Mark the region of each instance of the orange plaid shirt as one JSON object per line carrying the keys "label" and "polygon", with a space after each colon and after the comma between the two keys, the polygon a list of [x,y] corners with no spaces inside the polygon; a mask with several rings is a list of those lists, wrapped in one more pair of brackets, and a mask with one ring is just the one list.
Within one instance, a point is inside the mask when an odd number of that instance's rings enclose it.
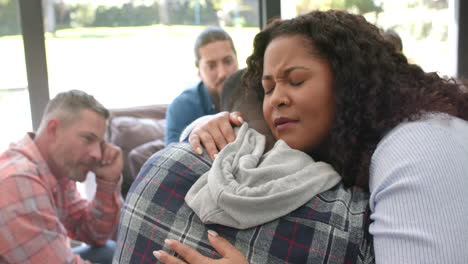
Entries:
{"label": "orange plaid shirt", "polygon": [[81,198],[74,182],[64,177],[57,177],[52,174],[42,157],[33,140],[35,134],[29,133],[19,143],[11,144],[9,149],[0,155],[0,263],[86,263],[79,256],[72,254],[67,242],[69,237],[96,246],[103,245],[112,235],[118,223],[122,201],[120,194],[120,185],[103,181],[96,180],[97,186],[95,198],[90,202]]}

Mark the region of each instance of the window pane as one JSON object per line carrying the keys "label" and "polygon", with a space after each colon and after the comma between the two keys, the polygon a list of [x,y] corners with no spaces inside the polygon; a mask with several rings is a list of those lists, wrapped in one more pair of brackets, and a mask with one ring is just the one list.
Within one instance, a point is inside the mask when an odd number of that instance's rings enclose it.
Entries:
{"label": "window pane", "polygon": [[369,22],[373,23],[383,29],[393,29],[399,34],[403,42],[403,51],[409,61],[420,65],[425,71],[429,72],[436,71],[443,75],[455,76],[453,61],[454,48],[449,41],[449,28],[453,26],[454,21],[453,14],[450,10],[448,0],[404,0],[400,1],[390,0],[366,0],[362,1],[348,0],[296,0],[292,1],[286,0],[282,0],[282,12],[288,17],[292,17],[315,9],[326,10],[331,8],[338,9],[345,9],[353,13],[363,14]]}
{"label": "window pane", "polygon": [[20,89],[0,89],[0,121],[2,125],[2,131],[0,139],[0,153],[6,149],[10,143],[20,140],[28,131],[32,131],[32,125],[30,107],[29,94],[26,88]]}
{"label": "window pane", "polygon": [[32,131],[31,115],[30,110],[29,97],[27,89],[27,79],[23,43],[19,21],[18,5],[16,0],[1,0],[0,3],[0,101],[0,122],[2,125],[2,131],[0,139],[0,152],[4,151],[11,142],[18,140],[28,131]]}
{"label": "window pane", "polygon": [[58,92],[71,89],[82,89],[92,94],[106,106],[110,108],[163,103],[168,103],[185,89],[195,84],[198,80],[193,48],[196,37],[206,25],[218,25],[223,27],[232,37],[236,45],[240,67],[245,67],[245,60],[251,52],[253,38],[258,31],[258,4],[257,0],[231,1],[182,1],[178,0],[152,1],[67,1],[57,4],[50,0],[44,5],[46,25],[46,43],[50,92],[52,98]]}

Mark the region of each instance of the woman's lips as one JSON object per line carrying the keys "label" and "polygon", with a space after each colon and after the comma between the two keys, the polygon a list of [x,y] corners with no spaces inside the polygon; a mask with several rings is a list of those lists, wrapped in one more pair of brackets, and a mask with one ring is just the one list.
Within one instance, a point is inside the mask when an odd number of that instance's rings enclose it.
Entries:
{"label": "woman's lips", "polygon": [[298,121],[293,119],[285,118],[282,117],[282,118],[275,119],[274,123],[277,130],[280,131],[288,129],[294,126],[295,126]]}

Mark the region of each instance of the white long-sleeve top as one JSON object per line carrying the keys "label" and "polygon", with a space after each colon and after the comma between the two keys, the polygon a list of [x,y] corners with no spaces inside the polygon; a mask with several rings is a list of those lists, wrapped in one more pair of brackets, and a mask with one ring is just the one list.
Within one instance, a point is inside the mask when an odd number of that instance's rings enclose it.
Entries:
{"label": "white long-sleeve top", "polygon": [[468,122],[463,120],[445,115],[434,115],[425,120],[403,123],[391,131],[379,144],[372,157],[370,171],[370,196],[371,219],[370,232],[374,238],[374,246],[377,263],[468,263]]}

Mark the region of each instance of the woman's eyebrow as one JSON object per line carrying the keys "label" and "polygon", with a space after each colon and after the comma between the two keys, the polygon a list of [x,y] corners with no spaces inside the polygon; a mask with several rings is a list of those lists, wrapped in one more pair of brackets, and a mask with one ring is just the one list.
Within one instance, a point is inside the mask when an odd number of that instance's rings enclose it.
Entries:
{"label": "woman's eyebrow", "polygon": [[[293,66],[291,67],[290,67],[285,70],[284,71],[282,75],[285,76],[289,75],[292,71],[300,69],[301,70],[310,70],[310,68],[303,66]],[[264,75],[263,77],[262,75],[262,80],[273,80],[273,79],[272,75]]]}
{"label": "woman's eyebrow", "polygon": [[288,68],[284,71],[285,76],[286,75],[289,75],[292,71],[300,69],[303,70],[310,70],[310,68],[303,66],[293,66]]}

